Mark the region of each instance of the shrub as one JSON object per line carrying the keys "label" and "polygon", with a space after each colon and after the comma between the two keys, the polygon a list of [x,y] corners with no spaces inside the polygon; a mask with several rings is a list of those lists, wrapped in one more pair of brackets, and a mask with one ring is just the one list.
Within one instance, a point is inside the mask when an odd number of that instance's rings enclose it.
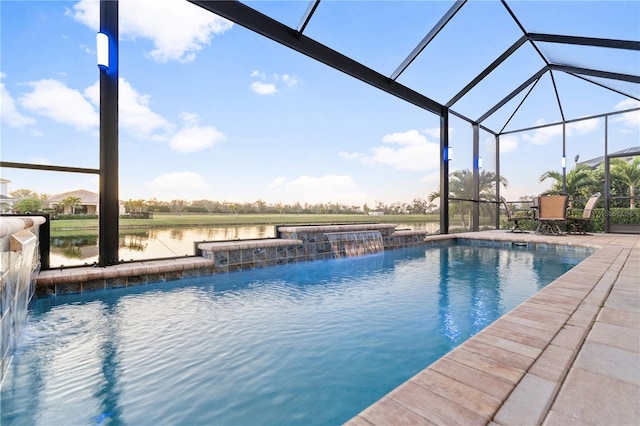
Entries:
{"label": "shrub", "polygon": [[98,215],[80,214],[73,215],[71,214],[58,214],[56,218],[60,220],[83,220],[94,219],[98,219]]}
{"label": "shrub", "polygon": [[[620,208],[611,208],[609,211],[610,221],[611,223],[624,224],[640,224],[640,209]],[[594,209],[592,213],[591,224],[591,231],[596,232],[604,232],[605,217],[605,213],[604,209],[600,208],[598,209]]]}

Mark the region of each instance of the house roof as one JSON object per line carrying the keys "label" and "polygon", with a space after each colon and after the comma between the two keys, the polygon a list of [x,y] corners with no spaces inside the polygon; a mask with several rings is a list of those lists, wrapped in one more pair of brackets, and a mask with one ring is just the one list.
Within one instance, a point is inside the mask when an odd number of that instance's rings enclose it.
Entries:
{"label": "house roof", "polygon": [[[610,157],[615,157],[624,159],[626,161],[632,161],[634,156],[640,155],[640,146],[637,146],[628,148],[609,154]],[[598,157],[580,162],[577,163],[577,165],[585,165],[591,168],[596,168],[605,161],[605,156],[600,156]]]}
{"label": "house roof", "polygon": [[79,190],[70,191],[59,194],[53,195],[48,198],[48,201],[52,203],[57,203],[62,202],[65,198],[72,197],[77,197],[81,199],[81,204],[99,204],[99,196],[97,193],[86,190],[81,189]]}

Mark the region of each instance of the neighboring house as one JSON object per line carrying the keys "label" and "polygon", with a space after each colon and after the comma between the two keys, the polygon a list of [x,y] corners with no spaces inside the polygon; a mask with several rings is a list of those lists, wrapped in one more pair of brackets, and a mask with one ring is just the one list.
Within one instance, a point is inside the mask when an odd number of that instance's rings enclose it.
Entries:
{"label": "neighboring house", "polygon": [[[617,157],[622,159],[628,162],[632,162],[634,157],[640,155],[640,146],[635,146],[637,147],[632,147],[619,151],[609,154]],[[577,163],[577,165],[585,165],[593,169],[597,168],[604,162],[605,158],[604,156],[600,156],[589,160],[582,161]]]}
{"label": "neighboring house", "polygon": [[[86,190],[74,190],[50,196],[47,201],[49,208],[55,208],[60,212],[66,214],[72,214],[72,206],[63,206],[63,200],[69,197],[76,197],[80,199],[80,204],[75,207],[75,214],[84,214],[95,215],[99,214],[99,194],[97,193]],[[119,202],[119,210],[122,215],[124,212],[124,202]]]}
{"label": "neighboring house", "polygon": [[13,210],[13,205],[16,199],[8,195],[8,185],[11,181],[6,179],[0,178],[0,213],[11,213]]}

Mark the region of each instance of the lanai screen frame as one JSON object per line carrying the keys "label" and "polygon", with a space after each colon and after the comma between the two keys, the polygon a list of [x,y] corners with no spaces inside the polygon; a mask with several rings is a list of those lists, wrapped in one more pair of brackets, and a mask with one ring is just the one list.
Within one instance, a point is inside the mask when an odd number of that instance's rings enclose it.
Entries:
{"label": "lanai screen frame", "polygon": [[[587,77],[594,77],[640,83],[640,76],[591,69],[549,62],[534,42],[544,42],[590,46],[640,51],[640,41],[623,40],[536,33],[527,32],[505,0],[500,1],[522,32],[522,36],[446,103],[442,104],[398,83],[397,79],[409,66],[465,4],[468,0],[457,0],[390,76],[385,76],[326,46],[302,34],[322,0],[311,0],[296,30],[238,1],[186,0],[213,13],[316,60],[439,116],[440,120],[440,233],[449,233],[449,167],[447,157],[449,146],[449,115],[452,114],[471,124],[473,131],[473,200],[465,200],[473,202],[473,231],[479,231],[479,129],[484,130],[493,135],[496,141],[496,197],[494,201],[496,212],[496,228],[499,228],[500,170],[499,136],[559,125],[563,125],[562,154],[564,158],[566,145],[566,127],[569,123],[637,111],[638,108],[569,120],[565,116],[553,76],[554,71],[566,73],[640,102],[640,98],[591,80]],[[544,66],[519,86],[475,120],[454,111],[451,107],[515,52],[525,43],[530,43],[544,62]],[[553,123],[505,132],[506,127],[536,84],[548,72],[551,76],[562,121]],[[528,87],[529,91],[500,131],[496,132],[482,125],[483,121]],[[566,168],[563,166],[563,189],[566,185]],[[606,209],[610,205],[607,198]]]}
{"label": "lanai screen frame", "polygon": [[[498,132],[485,127],[482,122],[524,90],[530,89],[509,120],[513,117],[537,82],[548,72],[553,80],[553,72],[563,72],[640,102],[640,98],[590,79],[592,77],[640,83],[640,76],[616,73],[548,62],[534,42],[548,42],[640,51],[640,41],[619,40],[536,33],[528,33],[505,1],[500,1],[524,34],[444,105],[397,82],[398,78],[465,4],[468,0],[457,0],[390,76],[386,76],[304,35],[304,31],[321,0],[312,0],[301,20],[298,29],[294,29],[238,1],[214,0],[186,0],[261,35],[288,47],[440,117],[440,233],[449,233],[449,165],[446,157],[449,146],[449,116],[453,115],[469,123],[473,130],[473,159],[474,199],[469,201],[474,203],[472,230],[477,231],[479,224],[479,170],[477,163],[479,148],[479,131],[484,130],[496,138],[496,228],[499,228],[500,170],[500,136],[553,126],[562,125],[564,130],[569,123],[631,112],[640,111],[640,107],[570,120],[566,119],[554,81],[556,97],[562,120],[558,122],[515,130],[505,131],[509,121]],[[96,174],[100,174],[99,266],[119,264],[118,251],[119,214],[118,204],[118,0],[100,0],[100,30],[110,35],[110,54],[112,66],[100,72],[100,169],[91,169],[6,162],[0,162],[1,167]],[[479,117],[472,119],[454,111],[451,107],[525,43],[530,43],[545,63],[543,67]],[[563,155],[565,148],[565,135],[563,130]],[[605,129],[605,156],[606,152],[606,133]],[[609,201],[606,197],[606,209]]]}

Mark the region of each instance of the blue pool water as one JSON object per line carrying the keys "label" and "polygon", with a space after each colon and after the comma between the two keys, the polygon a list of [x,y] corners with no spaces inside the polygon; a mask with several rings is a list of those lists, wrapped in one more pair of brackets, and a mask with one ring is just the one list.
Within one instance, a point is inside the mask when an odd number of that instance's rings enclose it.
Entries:
{"label": "blue pool water", "polygon": [[195,279],[37,300],[15,357],[1,388],[1,425],[239,425],[340,425],[584,259],[588,253],[501,249],[450,244],[430,248],[415,247],[356,258],[300,263]]}

